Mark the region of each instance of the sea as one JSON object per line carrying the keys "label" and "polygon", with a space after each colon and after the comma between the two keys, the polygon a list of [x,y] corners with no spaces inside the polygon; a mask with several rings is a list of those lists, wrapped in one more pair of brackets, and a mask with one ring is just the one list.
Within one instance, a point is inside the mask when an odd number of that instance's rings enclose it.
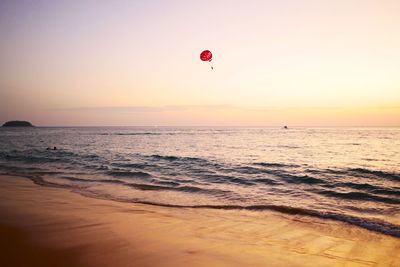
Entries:
{"label": "sea", "polygon": [[140,203],[175,208],[246,210],[257,212],[273,211],[296,216],[306,216],[343,222],[375,232],[400,238],[400,128],[359,128],[345,127],[339,128],[295,127],[286,129],[279,127],[86,127],[79,128],[63,127],[4,128],[0,129],[0,174],[28,177],[40,186],[63,187],[87,196],[125,202]]}

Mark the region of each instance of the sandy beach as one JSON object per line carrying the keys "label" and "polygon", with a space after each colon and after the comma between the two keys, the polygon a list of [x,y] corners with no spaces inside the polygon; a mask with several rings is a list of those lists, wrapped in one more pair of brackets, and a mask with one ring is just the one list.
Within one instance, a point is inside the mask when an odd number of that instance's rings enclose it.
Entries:
{"label": "sandy beach", "polygon": [[28,179],[14,176],[0,176],[0,212],[1,252],[2,266],[74,266],[400,266],[400,239],[375,233],[342,223],[311,218],[285,215],[272,212],[259,212],[198,209],[178,209],[119,202],[90,198],[64,189],[38,186]]}

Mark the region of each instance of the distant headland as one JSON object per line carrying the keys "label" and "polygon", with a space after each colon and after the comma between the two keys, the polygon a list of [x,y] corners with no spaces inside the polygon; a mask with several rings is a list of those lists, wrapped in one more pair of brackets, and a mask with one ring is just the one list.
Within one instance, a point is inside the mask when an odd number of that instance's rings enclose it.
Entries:
{"label": "distant headland", "polygon": [[8,121],[1,126],[3,127],[33,127],[35,126],[30,123],[31,122],[25,121]]}

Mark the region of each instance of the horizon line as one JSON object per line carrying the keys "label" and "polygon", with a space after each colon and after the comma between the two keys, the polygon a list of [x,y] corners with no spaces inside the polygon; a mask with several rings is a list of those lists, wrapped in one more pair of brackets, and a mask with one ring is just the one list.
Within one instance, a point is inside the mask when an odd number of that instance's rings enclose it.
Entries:
{"label": "horizon line", "polygon": [[[303,128],[307,127],[330,128],[374,128],[399,128],[400,125],[295,125],[291,126],[289,125],[258,125],[51,125],[53,126],[47,125],[32,125],[34,126],[29,128],[89,128],[112,127],[145,127],[152,128],[175,127],[182,127],[180,128],[189,127],[222,127],[245,128],[281,128],[285,126],[289,128]],[[20,128],[18,127],[0,127],[1,128]]]}

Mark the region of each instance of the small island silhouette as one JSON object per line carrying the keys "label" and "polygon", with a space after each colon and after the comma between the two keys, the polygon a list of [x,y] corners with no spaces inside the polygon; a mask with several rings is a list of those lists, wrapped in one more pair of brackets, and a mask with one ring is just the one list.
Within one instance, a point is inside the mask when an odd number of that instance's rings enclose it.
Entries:
{"label": "small island silhouette", "polygon": [[30,122],[26,121],[8,121],[1,126],[3,127],[34,127]]}

